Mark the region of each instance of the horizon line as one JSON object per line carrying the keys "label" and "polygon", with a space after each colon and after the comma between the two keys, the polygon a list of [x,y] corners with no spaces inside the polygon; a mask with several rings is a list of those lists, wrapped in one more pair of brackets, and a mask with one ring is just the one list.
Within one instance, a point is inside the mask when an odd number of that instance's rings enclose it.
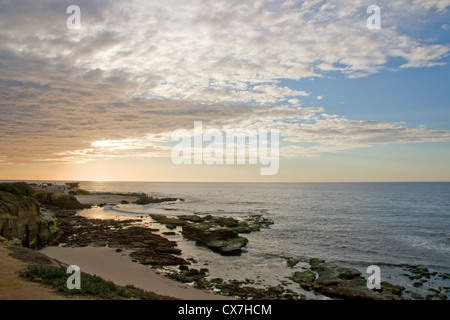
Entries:
{"label": "horizon line", "polygon": [[346,181],[155,181],[139,180],[135,181],[129,180],[88,180],[66,179],[4,179],[0,179],[0,182],[67,182],[89,182],[126,183],[250,183],[255,184],[262,183],[260,184],[291,183],[450,183],[450,180],[433,180],[411,181]]}

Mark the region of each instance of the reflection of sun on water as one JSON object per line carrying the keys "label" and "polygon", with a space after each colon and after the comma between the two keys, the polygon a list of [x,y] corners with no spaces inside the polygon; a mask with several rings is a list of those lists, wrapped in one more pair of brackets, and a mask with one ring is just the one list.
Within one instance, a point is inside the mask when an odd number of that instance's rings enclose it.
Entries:
{"label": "reflection of sun on water", "polygon": [[108,220],[117,220],[121,221],[128,220],[135,220],[132,225],[146,226],[146,227],[154,225],[154,221],[150,216],[146,215],[127,213],[118,212],[114,210],[111,210],[111,205],[107,205],[104,207],[93,207],[88,209],[84,209],[78,212],[76,215],[89,219]]}
{"label": "reflection of sun on water", "polygon": [[107,206],[105,211],[105,207],[93,207],[89,209],[84,209],[77,213],[77,215],[86,218],[90,219],[109,220],[122,220],[137,219],[137,217],[135,216],[127,216],[123,214],[121,214],[113,210],[107,210]]}
{"label": "reflection of sun on water", "polygon": [[106,212],[103,208],[99,207],[93,207],[89,209],[84,209],[77,213],[78,216],[81,216],[90,219],[98,219],[102,220],[109,219],[114,219],[118,218],[116,213],[107,211]]}

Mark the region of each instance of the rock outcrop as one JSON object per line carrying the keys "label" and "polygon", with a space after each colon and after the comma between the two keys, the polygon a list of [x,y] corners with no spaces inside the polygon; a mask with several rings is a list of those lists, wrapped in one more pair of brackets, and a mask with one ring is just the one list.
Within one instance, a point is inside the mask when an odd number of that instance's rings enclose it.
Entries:
{"label": "rock outcrop", "polygon": [[381,282],[381,290],[369,290],[367,287],[367,282],[363,275],[357,270],[353,268],[341,267],[333,263],[328,263],[321,259],[313,258],[310,261],[310,269],[302,272],[295,272],[290,279],[299,284],[303,289],[310,290],[324,295],[333,298],[349,300],[402,300],[401,294],[405,288],[393,285],[387,282]]}
{"label": "rock outcrop", "polygon": [[262,228],[268,228],[273,222],[258,215],[251,215],[240,220],[230,217],[217,217],[209,215],[203,217],[196,215],[184,215],[177,218],[181,221],[187,222],[182,227],[182,233],[185,238],[196,241],[197,244],[207,247],[213,251],[225,255],[238,255],[242,254],[242,248],[247,245],[248,239],[238,234],[243,233],[248,233],[258,231]]}
{"label": "rock outcrop", "polygon": [[33,196],[33,189],[25,183],[2,183],[0,186],[0,236],[10,240],[18,239],[23,246],[35,248],[46,244],[57,229],[56,220],[45,218],[41,215],[39,203]]}
{"label": "rock outcrop", "polygon": [[55,245],[82,247],[87,246],[108,246],[112,248],[132,250],[130,257],[139,262],[146,265],[161,266],[186,265],[190,263],[180,257],[181,251],[177,246],[176,241],[171,241],[153,232],[160,230],[135,225],[139,220],[107,220],[87,219],[83,217],[75,215],[68,210],[62,210],[57,213],[60,228],[53,240]]}
{"label": "rock outcrop", "polygon": [[246,246],[248,242],[247,238],[238,235],[238,233],[230,228],[226,227],[219,227],[205,223],[193,223],[183,226],[182,234],[188,239],[191,240],[195,240],[197,244],[205,246],[211,249],[212,251],[217,252],[223,255],[240,255],[242,252],[242,248]]}
{"label": "rock outcrop", "polygon": [[35,196],[38,201],[42,204],[59,208],[60,209],[66,209],[73,210],[86,208],[91,206],[84,205],[79,202],[74,195],[68,195],[61,191],[50,189],[43,188],[35,190]]}

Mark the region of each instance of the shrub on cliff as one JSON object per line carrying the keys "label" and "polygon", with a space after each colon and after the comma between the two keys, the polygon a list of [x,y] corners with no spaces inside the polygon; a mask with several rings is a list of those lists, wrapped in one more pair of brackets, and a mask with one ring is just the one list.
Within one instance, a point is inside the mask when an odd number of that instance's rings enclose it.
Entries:
{"label": "shrub on cliff", "polygon": [[24,182],[17,182],[13,183],[0,183],[0,191],[2,191],[10,193],[19,196],[31,197],[34,195],[34,191],[32,187],[28,184]]}

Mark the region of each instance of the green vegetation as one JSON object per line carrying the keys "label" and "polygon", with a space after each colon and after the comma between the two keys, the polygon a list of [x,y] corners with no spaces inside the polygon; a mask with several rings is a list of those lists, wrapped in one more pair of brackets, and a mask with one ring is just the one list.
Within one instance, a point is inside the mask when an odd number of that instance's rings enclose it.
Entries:
{"label": "green vegetation", "polygon": [[34,248],[38,247],[38,239],[39,238],[35,237],[30,241],[29,240],[28,247]]}
{"label": "green vegetation", "polygon": [[66,273],[66,269],[62,267],[39,266],[35,265],[31,266],[28,266],[27,270],[20,275],[23,277],[35,281],[40,281],[55,288],[60,292],[69,295],[93,296],[104,299],[128,299],[151,300],[169,299],[168,297],[162,296],[141,290],[131,286],[122,287],[114,284],[113,282],[104,280],[97,276],[93,276],[83,273],[81,275],[81,289],[68,290],[67,285],[67,280],[70,275]]}
{"label": "green vegetation", "polygon": [[299,260],[298,259],[290,258],[286,258],[286,262],[288,267],[290,268],[294,268],[299,262]]}
{"label": "green vegetation", "polygon": [[418,280],[423,278],[424,279],[430,279],[432,275],[433,276],[437,275],[437,272],[430,272],[428,268],[424,267],[412,266],[408,266],[404,269],[412,273],[408,276],[410,279],[411,280]]}
{"label": "green vegetation", "polygon": [[58,221],[57,217],[53,217],[53,223],[49,223],[47,229],[47,235],[49,238],[58,232],[59,228],[58,227]]}
{"label": "green vegetation", "polygon": [[179,271],[173,271],[168,276],[172,279],[185,283],[193,283],[195,287],[205,290],[219,290],[222,295],[237,297],[238,299],[251,300],[294,300],[305,299],[305,297],[294,292],[288,289],[283,288],[281,285],[264,288],[259,288],[248,285],[253,283],[253,281],[248,279],[244,281],[232,280],[226,281],[221,278],[217,278],[210,280],[206,279],[207,272],[203,270],[189,269]]}
{"label": "green vegetation", "polygon": [[0,191],[2,191],[10,193],[18,196],[31,197],[34,195],[34,191],[32,187],[28,184],[24,182],[18,182],[14,183],[0,183]]}
{"label": "green vegetation", "polygon": [[373,300],[402,300],[402,294],[405,289],[404,287],[393,285],[387,282],[381,282],[381,290],[371,290],[367,288],[367,281],[364,277],[361,272],[354,268],[348,267],[342,267],[334,263],[326,262],[324,260],[316,258],[311,258],[309,262],[311,268],[304,271],[296,271],[289,279],[299,284],[301,288],[335,299],[356,300],[368,299]]}

